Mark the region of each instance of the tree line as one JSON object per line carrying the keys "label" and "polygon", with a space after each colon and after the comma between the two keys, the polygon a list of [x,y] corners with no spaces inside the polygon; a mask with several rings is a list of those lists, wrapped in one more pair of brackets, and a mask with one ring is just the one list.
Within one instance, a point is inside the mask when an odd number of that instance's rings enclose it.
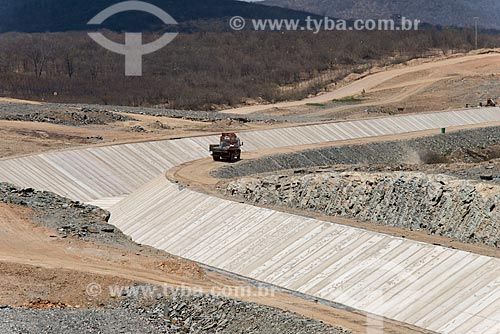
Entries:
{"label": "tree line", "polygon": [[[296,85],[301,81],[314,79],[326,71],[334,71],[339,75],[331,80],[339,80],[350,73],[373,66],[402,61],[426,55],[431,49],[446,53],[470,50],[475,45],[473,30],[462,30],[429,28],[421,31],[398,32],[382,31],[366,32],[344,31],[315,34],[304,32],[200,32],[179,35],[172,43],[156,53],[144,56],[143,77],[124,77],[124,57],[107,51],[95,43],[84,32],[46,33],[9,33],[0,35],[0,95],[56,102],[72,102],[141,106],[160,106],[169,108],[210,110],[218,106],[236,106],[246,99],[260,99],[266,101],[277,101],[302,98],[323,88],[326,83],[320,80],[314,85]],[[480,35],[480,47],[496,47],[500,45],[500,36],[493,34]],[[125,36],[106,31],[106,36],[122,44]],[[156,40],[160,35],[149,33],[143,38],[147,41]],[[293,86],[297,89],[280,89],[281,86]]]}

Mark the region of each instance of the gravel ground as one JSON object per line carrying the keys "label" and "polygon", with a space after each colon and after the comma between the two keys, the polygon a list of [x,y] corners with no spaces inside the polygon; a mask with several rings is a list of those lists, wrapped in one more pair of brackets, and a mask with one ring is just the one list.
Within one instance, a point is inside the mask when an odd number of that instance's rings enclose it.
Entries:
{"label": "gravel ground", "polygon": [[92,125],[103,125],[115,122],[135,120],[131,117],[125,116],[99,108],[56,108],[52,106],[40,105],[28,105],[6,104],[4,103],[0,105],[0,120],[34,122],[40,122],[73,126]]}
{"label": "gravel ground", "polygon": [[423,164],[419,165],[411,164],[389,165],[362,165],[358,166],[338,165],[321,168],[317,168],[294,170],[295,174],[307,174],[329,172],[346,172],[350,171],[361,172],[399,172],[404,171],[423,172],[427,174],[442,174],[455,177],[462,180],[481,181],[488,181],[489,183],[500,184],[500,159],[493,159],[479,163],[462,163],[440,164]]}
{"label": "gravel ground", "polygon": [[180,293],[172,293],[153,302],[145,303],[138,307],[135,300],[127,299],[122,302],[122,306],[128,308],[132,306],[133,311],[142,315],[146,315],[155,325],[158,330],[165,328],[167,333],[288,333],[292,334],[299,333],[335,333],[342,334],[351,332],[338,328],[333,328],[321,322],[308,319],[277,309],[218,296],[197,294],[187,295]]}
{"label": "gravel ground", "polygon": [[[55,114],[68,111],[74,113],[80,110],[89,110],[115,112],[123,112],[133,114],[140,114],[184,119],[197,121],[212,122],[220,120],[232,119],[244,122],[292,122],[296,123],[305,122],[311,122],[312,118],[296,116],[273,116],[271,119],[269,116],[257,114],[243,115],[245,116],[208,111],[177,110],[167,109],[153,108],[118,106],[89,105],[87,104],[59,104],[47,103],[40,105],[13,103],[8,103],[4,102],[0,104],[0,119],[42,121],[46,121],[54,117]],[[313,119],[317,121],[322,119]]]}
{"label": "gravel ground", "polygon": [[5,308],[0,310],[0,332],[5,334],[24,333],[28,334],[43,333],[61,334],[100,333],[135,333],[139,334],[152,333],[231,333],[294,334],[298,333],[307,334],[348,334],[352,332],[338,327],[334,328],[319,321],[303,318],[295,314],[272,308],[226,298],[204,294],[190,295],[170,291],[166,296],[152,300],[141,300],[134,297],[126,297],[119,302],[120,306],[113,308],[107,307],[98,310],[57,308],[41,310],[27,309],[15,309]]}
{"label": "gravel ground", "polygon": [[[268,156],[258,159],[225,166],[212,172],[213,176],[224,179],[242,177],[254,174],[273,172],[281,170],[337,165],[355,165],[359,166],[390,165],[400,166],[409,165],[421,165],[451,163],[459,162],[476,163],[500,158],[500,127],[485,128],[460,131],[446,134],[400,141],[394,141],[334,147]],[[492,174],[493,178],[500,176],[500,174],[495,174],[496,169],[492,169],[487,173]]]}
{"label": "gravel ground", "polygon": [[87,310],[65,309],[36,310],[30,309],[8,309],[6,310],[0,310],[0,332],[7,334],[32,334],[51,333],[55,334],[60,333],[74,334],[83,333],[87,334],[96,333],[132,333],[136,334],[149,333],[155,333],[154,326],[146,320],[139,317],[134,317],[130,311],[125,309],[113,310]]}

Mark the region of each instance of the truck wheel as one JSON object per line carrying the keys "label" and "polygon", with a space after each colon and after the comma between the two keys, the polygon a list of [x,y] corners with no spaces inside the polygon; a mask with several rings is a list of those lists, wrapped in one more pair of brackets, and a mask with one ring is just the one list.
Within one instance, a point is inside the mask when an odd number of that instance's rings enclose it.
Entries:
{"label": "truck wheel", "polygon": [[220,161],[220,156],[214,155],[213,156],[213,160],[216,161]]}
{"label": "truck wheel", "polygon": [[231,152],[229,155],[229,161],[232,162],[233,162],[235,157],[234,155],[235,154]]}

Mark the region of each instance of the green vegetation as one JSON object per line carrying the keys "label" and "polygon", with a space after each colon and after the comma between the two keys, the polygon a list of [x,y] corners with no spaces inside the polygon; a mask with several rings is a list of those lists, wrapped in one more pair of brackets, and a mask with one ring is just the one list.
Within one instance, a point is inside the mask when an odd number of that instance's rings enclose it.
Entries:
{"label": "green vegetation", "polygon": [[340,99],[333,99],[332,102],[349,103],[356,103],[364,101],[364,100],[365,99],[352,96],[348,96]]}
{"label": "green vegetation", "polygon": [[308,103],[305,105],[309,106],[320,107],[324,107],[325,105],[326,104],[318,103]]}

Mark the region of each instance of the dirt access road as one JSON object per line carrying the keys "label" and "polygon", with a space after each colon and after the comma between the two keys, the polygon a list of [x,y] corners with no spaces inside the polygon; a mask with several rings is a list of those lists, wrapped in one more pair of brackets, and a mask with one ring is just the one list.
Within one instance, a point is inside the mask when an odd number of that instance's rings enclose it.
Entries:
{"label": "dirt access road", "polygon": [[4,97],[0,97],[0,102],[10,103],[25,104],[41,105],[41,102],[24,100],[11,98]]}
{"label": "dirt access road", "polygon": [[[367,94],[379,92],[381,90],[396,88],[408,88],[405,92],[400,93],[394,97],[392,102],[400,101],[416,93],[422,88],[442,80],[453,74],[468,75],[474,67],[484,68],[484,61],[490,64],[497,64],[500,59],[500,55],[496,49],[493,53],[462,55],[456,55],[450,58],[437,60],[431,59],[411,61],[405,67],[398,66],[380,69],[378,73],[369,74],[339,89],[313,97],[298,101],[282,102],[274,104],[262,105],[257,105],[226,110],[222,112],[242,115],[266,111],[277,108],[282,109],[290,108],[310,104],[319,104],[326,103],[336,100],[361,94],[364,90]],[[387,87],[381,87],[381,85],[395,78],[408,75],[403,82],[393,84]],[[431,77],[423,78],[418,74],[427,71],[434,71]],[[477,65],[461,67],[458,65],[466,63],[472,64],[478,61]],[[459,71],[455,73],[449,71],[450,67],[452,68],[456,67]],[[389,99],[386,103],[391,102]]]}

